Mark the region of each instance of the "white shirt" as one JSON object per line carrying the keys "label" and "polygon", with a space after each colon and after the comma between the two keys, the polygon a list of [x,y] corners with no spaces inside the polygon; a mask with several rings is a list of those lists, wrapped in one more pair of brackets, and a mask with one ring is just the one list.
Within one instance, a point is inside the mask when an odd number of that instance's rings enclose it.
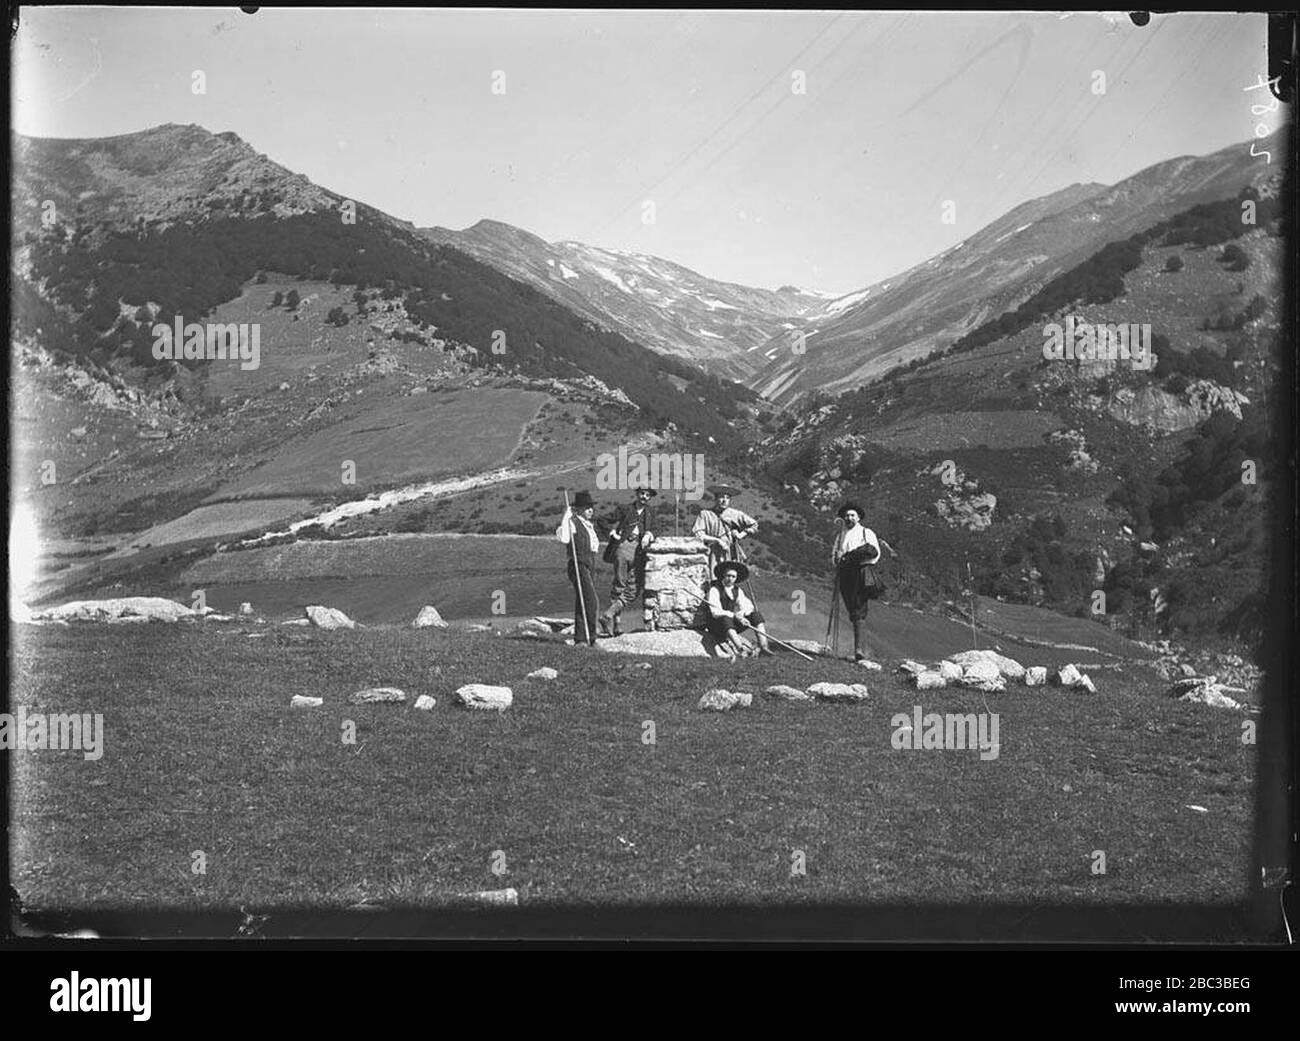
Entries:
{"label": "white shirt", "polygon": [[[715,582],[710,586],[707,602],[713,617],[724,617],[732,613],[725,610],[722,606],[719,584]],[[734,588],[735,603],[732,611],[739,611],[746,616],[754,612],[754,606],[745,594],[738,582]]]}
{"label": "white shirt", "polygon": [[843,528],[838,536],[832,551],[832,560],[835,564],[847,553],[866,545],[875,549],[875,558],[879,559],[881,552],[880,547],[875,533],[871,529],[859,524],[852,528]]}
{"label": "white shirt", "polygon": [[573,514],[566,514],[556,532],[557,539],[562,543],[568,545],[571,541],[573,530],[572,520],[576,519],[587,531],[590,541],[590,548],[593,553],[599,552],[599,538],[594,526],[583,517]]}

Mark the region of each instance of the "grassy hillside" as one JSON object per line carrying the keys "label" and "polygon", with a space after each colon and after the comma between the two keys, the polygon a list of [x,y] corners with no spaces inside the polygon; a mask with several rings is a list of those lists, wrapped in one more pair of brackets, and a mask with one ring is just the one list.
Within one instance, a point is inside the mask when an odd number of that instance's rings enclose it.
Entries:
{"label": "grassy hillside", "polygon": [[[974,331],[945,355],[893,372],[885,380],[787,417],[782,432],[761,445],[767,476],[809,496],[808,530],[822,530],[814,519],[847,497],[864,501],[869,523],[907,557],[898,592],[916,602],[964,598],[967,590],[1102,620],[1131,636],[1192,635],[1199,639],[1256,641],[1261,630],[1272,490],[1284,468],[1277,437],[1282,425],[1279,278],[1282,242],[1271,199],[1245,196],[1195,208],[1102,252],[1052,283],[1020,309]],[[1158,364],[1149,372],[1121,363],[1054,361],[1043,357],[1043,325],[1069,314],[1086,323],[1150,323]],[[981,496],[993,496],[987,527],[963,522]],[[1258,203],[1256,226],[1240,222],[1245,201]],[[1256,483],[1242,484],[1242,462],[1254,462]],[[1205,406],[1190,396],[1199,387],[1219,403]]]}

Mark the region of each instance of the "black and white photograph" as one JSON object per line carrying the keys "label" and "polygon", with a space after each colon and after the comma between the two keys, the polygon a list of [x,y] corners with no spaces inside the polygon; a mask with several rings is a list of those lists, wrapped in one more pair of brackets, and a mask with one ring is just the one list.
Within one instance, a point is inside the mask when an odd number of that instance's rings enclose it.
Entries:
{"label": "black and white photograph", "polygon": [[[1294,579],[1294,17],[1259,13],[607,9],[43,7],[11,8],[9,520],[9,679],[0,735],[8,787],[8,920],[26,938],[210,937],[243,943],[300,937],[1282,944],[1290,935]],[[1249,992],[1182,989],[1175,1000],[1231,1015]],[[69,977],[50,1008],[83,1012],[99,992]],[[1167,1001],[1137,981],[1120,1001]]]}

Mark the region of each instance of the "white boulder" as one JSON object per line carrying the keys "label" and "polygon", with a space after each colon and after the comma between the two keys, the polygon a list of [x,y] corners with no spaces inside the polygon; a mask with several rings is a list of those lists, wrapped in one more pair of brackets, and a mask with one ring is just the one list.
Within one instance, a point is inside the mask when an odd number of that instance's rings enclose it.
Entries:
{"label": "white boulder", "polygon": [[436,699],[429,695],[425,694],[421,694],[417,698],[414,704],[414,708],[418,710],[425,711],[432,710],[436,704]]}
{"label": "white boulder", "polygon": [[549,680],[554,680],[558,677],[558,673],[555,669],[548,667],[541,667],[528,674],[526,678],[530,679]]}
{"label": "white boulder", "polygon": [[299,708],[308,707],[319,707],[323,705],[323,698],[300,695],[294,695],[291,700],[291,707]]}
{"label": "white boulder", "polygon": [[999,692],[1005,690],[1005,680],[994,662],[985,659],[973,660],[964,666],[962,675],[959,681],[962,686],[987,692]]}
{"label": "white boulder", "polygon": [[813,695],[822,700],[833,702],[854,703],[865,701],[870,697],[867,687],[863,684],[850,684],[827,682],[819,682],[807,688],[808,693]]}
{"label": "white boulder", "polygon": [[349,702],[355,705],[385,703],[403,703],[406,699],[405,691],[392,687],[376,687],[366,689],[353,693],[349,698]]}
{"label": "white boulder", "polygon": [[317,628],[328,630],[333,630],[345,628],[352,629],[356,628],[356,623],[340,610],[319,605],[312,605],[305,608],[306,617]]}
{"label": "white boulder", "polygon": [[699,710],[728,711],[736,707],[749,707],[752,703],[752,695],[744,692],[731,692],[724,689],[711,689],[702,696],[698,704]]}
{"label": "white boulder", "polygon": [[955,681],[961,679],[963,672],[963,667],[954,661],[944,660],[939,663],[936,670],[943,678],[946,681]]}
{"label": "white boulder", "polygon": [[202,616],[182,603],[159,597],[124,597],[101,600],[75,601],[32,614],[32,621],[84,621],[118,623],[135,623],[152,621],[171,622]]}
{"label": "white boulder", "polygon": [[1213,707],[1235,709],[1243,708],[1242,704],[1229,696],[1226,691],[1233,688],[1226,687],[1218,682],[1217,676],[1187,678],[1176,681],[1167,692],[1181,702],[1204,704]]}
{"label": "white boulder", "polygon": [[1000,675],[1007,679],[1022,680],[1025,670],[1024,666],[1013,660],[994,651],[987,650],[969,650],[960,652],[951,656],[951,660],[964,668],[976,662],[984,661],[993,663],[997,668]]}
{"label": "white boulder", "polygon": [[1056,675],[1055,680],[1058,685],[1069,688],[1083,686],[1085,677],[1074,664],[1068,664],[1060,669]]}
{"label": "white boulder", "polygon": [[412,627],[419,628],[433,627],[445,629],[449,626],[442,618],[437,609],[427,604],[420,611],[412,623]]}
{"label": "white boulder", "polygon": [[774,685],[766,688],[765,692],[768,696],[789,701],[810,701],[814,700],[813,696],[799,689],[786,685]]}
{"label": "white boulder", "polygon": [[460,704],[469,708],[488,710],[495,710],[502,712],[513,703],[513,691],[508,687],[474,683],[459,687],[455,693]]}
{"label": "white boulder", "polygon": [[937,671],[927,670],[914,676],[914,681],[918,690],[936,689],[946,687],[948,680],[942,673]]}
{"label": "white boulder", "polygon": [[1047,681],[1047,668],[1043,666],[1035,666],[1025,669],[1024,682],[1026,686],[1035,686],[1044,685]]}

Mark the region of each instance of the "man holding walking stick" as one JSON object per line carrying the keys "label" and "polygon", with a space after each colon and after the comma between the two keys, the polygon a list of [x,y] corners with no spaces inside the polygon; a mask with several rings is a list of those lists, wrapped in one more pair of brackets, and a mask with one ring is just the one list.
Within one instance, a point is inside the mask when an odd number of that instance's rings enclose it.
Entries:
{"label": "man holding walking stick", "polygon": [[[854,634],[854,661],[860,662],[869,660],[865,628],[869,602],[883,593],[883,585],[873,566],[881,559],[880,541],[872,530],[860,523],[866,514],[859,504],[846,501],[836,513],[840,522],[832,552],[832,563],[835,569],[835,587],[848,611]],[[833,600],[832,607],[832,626],[838,631],[838,613]],[[898,556],[886,542],[886,548],[892,557]]]}
{"label": "man holding walking stick", "polygon": [[599,549],[599,537],[592,521],[595,505],[590,494],[585,490],[577,492],[571,507],[565,491],[565,512],[556,533],[557,539],[569,547],[567,574],[575,590],[574,647],[594,645],[598,604],[594,575],[595,562]]}

